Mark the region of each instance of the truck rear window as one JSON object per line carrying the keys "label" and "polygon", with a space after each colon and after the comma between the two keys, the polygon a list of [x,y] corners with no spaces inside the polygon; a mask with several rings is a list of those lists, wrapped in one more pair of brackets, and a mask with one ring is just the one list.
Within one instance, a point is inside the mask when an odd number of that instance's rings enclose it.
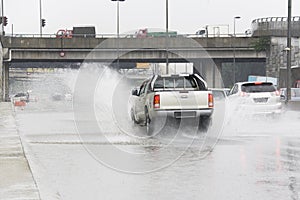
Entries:
{"label": "truck rear window", "polygon": [[242,85],[241,88],[242,91],[247,93],[251,93],[266,92],[275,92],[276,90],[275,86],[271,83],[265,82],[259,83],[253,82],[255,83],[247,83]]}
{"label": "truck rear window", "polygon": [[154,89],[173,89],[184,90],[182,89],[189,90],[197,90],[199,89],[196,81],[193,77],[189,76],[178,76],[174,77],[158,77],[155,82],[154,85]]}

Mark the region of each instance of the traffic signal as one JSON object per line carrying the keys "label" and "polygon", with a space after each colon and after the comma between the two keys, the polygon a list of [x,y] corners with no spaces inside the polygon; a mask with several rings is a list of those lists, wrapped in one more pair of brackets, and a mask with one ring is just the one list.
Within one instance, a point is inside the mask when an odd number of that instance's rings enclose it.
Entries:
{"label": "traffic signal", "polygon": [[42,27],[45,27],[46,23],[45,19],[41,19],[41,23]]}
{"label": "traffic signal", "polygon": [[5,27],[8,23],[8,18],[5,16],[4,15],[2,22],[3,20],[3,24]]}

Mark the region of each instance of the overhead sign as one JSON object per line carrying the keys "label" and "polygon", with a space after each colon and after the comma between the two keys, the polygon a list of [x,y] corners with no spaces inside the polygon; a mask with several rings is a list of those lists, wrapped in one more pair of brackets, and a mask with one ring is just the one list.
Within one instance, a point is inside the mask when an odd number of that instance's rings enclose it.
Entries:
{"label": "overhead sign", "polygon": [[143,69],[148,69],[150,67],[150,63],[136,63],[136,68]]}

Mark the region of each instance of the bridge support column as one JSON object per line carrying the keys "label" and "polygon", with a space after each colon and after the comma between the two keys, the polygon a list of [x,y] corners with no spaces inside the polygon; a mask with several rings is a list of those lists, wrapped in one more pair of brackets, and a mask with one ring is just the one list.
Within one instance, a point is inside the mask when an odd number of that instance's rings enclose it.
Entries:
{"label": "bridge support column", "polygon": [[1,62],[0,71],[1,76],[0,81],[0,100],[1,102],[6,101],[10,101],[9,96],[9,63],[5,63]]}
{"label": "bridge support column", "polygon": [[9,94],[9,65],[11,64],[7,63],[3,63],[3,72],[4,70],[3,75],[4,73],[3,87],[4,91],[3,92],[3,100],[6,101],[10,101]]}
{"label": "bridge support column", "polygon": [[206,81],[207,81],[208,87],[213,88],[218,87],[216,88],[223,87],[223,83],[221,75],[221,69],[222,63],[220,62],[215,63],[213,60],[209,59],[202,59],[194,62],[194,70],[197,74],[198,73],[203,76]]}
{"label": "bridge support column", "polygon": [[219,88],[220,88],[224,87],[224,83],[222,77],[222,62],[218,61],[220,62],[216,62],[215,60],[214,71],[215,71],[213,76],[214,78],[214,87]]}

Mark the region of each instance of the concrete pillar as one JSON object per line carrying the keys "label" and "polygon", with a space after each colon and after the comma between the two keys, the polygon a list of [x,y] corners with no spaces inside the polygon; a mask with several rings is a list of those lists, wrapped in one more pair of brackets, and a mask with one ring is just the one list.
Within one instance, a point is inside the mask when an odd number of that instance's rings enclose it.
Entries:
{"label": "concrete pillar", "polygon": [[3,100],[6,101],[10,101],[9,94],[9,65],[11,64],[7,63],[3,63],[3,69],[4,73],[3,71],[4,76],[2,77],[4,77],[3,84],[3,90],[4,88],[3,95]]}
{"label": "concrete pillar", "polygon": [[0,69],[1,73],[0,92],[1,95],[0,100],[1,102],[5,101],[9,101],[9,64],[7,63],[3,63],[2,61]]}
{"label": "concrete pillar", "polygon": [[212,60],[206,60],[208,59],[204,60],[203,61],[203,70],[205,70],[205,74],[206,74],[205,78],[207,82],[209,88],[212,88],[214,83],[213,84],[214,80],[214,62],[213,64]]}
{"label": "concrete pillar", "polygon": [[194,69],[196,72],[197,73],[201,74],[206,81],[208,85],[208,87],[213,88],[217,88],[224,87],[221,74],[222,64],[221,62],[217,62],[217,63],[210,59],[201,59],[194,62]]}
{"label": "concrete pillar", "polygon": [[222,77],[222,62],[215,62],[214,69],[215,69],[214,72],[215,70],[214,75],[214,82],[213,86],[216,88],[223,88],[224,86],[223,80]]}
{"label": "concrete pillar", "polygon": [[197,73],[201,75],[202,77],[203,75],[203,69],[201,60],[197,60],[193,62],[194,72],[195,73]]}
{"label": "concrete pillar", "polygon": [[224,87],[224,86],[221,73],[222,67],[222,63],[220,62],[215,62],[212,60],[208,59],[206,60],[205,60],[204,64],[205,68],[204,66],[206,77],[204,78],[206,78],[208,85],[211,88],[219,88]]}
{"label": "concrete pillar", "polygon": [[1,42],[0,43],[0,102],[4,101],[4,82],[5,78],[3,77],[5,77],[4,72],[5,72],[3,62],[3,50]]}

